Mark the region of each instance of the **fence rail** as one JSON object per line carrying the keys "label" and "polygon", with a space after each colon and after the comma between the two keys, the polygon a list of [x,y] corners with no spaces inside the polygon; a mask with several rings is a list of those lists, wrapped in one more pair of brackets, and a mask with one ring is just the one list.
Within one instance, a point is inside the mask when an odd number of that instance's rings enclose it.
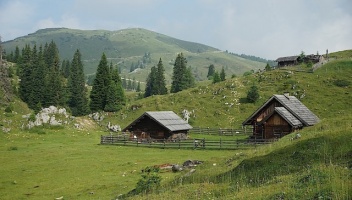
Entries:
{"label": "fence rail", "polygon": [[101,136],[101,144],[106,145],[114,145],[127,146],[144,147],[163,148],[186,149],[229,149],[227,150],[234,149],[240,149],[251,148],[255,147],[259,145],[267,144],[276,141],[270,138],[270,140],[266,139],[248,139],[226,140],[222,140],[221,138],[218,140],[194,139],[180,140],[168,140],[164,139],[160,140],[154,139],[128,139],[130,138],[122,135],[109,135],[105,136]]}
{"label": "fence rail", "polygon": [[217,135],[224,136],[232,136],[240,134],[250,134],[252,133],[252,129],[242,129],[224,128],[214,128],[192,127],[194,128],[189,131],[190,133],[199,134]]}

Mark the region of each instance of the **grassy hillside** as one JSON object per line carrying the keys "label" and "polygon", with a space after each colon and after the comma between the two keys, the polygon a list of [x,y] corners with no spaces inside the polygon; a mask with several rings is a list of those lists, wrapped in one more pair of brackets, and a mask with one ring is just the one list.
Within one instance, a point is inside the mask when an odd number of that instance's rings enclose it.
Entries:
{"label": "grassy hillside", "polygon": [[[84,129],[78,130],[71,125],[54,128],[44,127],[33,129],[29,131],[21,129],[21,124],[26,120],[21,116],[31,112],[22,102],[15,98],[10,103],[13,107],[13,112],[6,112],[4,107],[0,105],[0,128],[12,128],[9,132],[0,134],[0,162],[4,163],[0,169],[0,193],[3,199],[51,199],[63,196],[64,199],[113,199],[132,190],[141,176],[140,170],[150,166],[168,163],[180,164],[189,158],[205,161],[197,167],[195,173],[188,177],[184,176],[186,172],[174,173],[167,171],[160,172],[162,188],[152,193],[129,197],[132,199],[351,199],[352,195],[352,114],[352,87],[352,61],[349,57],[331,61],[313,73],[301,72],[294,69],[275,70],[227,80],[217,84],[203,83],[197,87],[177,93],[137,100],[133,100],[132,93],[127,106],[120,113],[110,113],[99,126],[86,117],[76,118],[75,122],[84,124]],[[193,126],[226,127],[240,128],[242,122],[271,96],[288,92],[298,96],[303,103],[322,120],[318,125],[301,130],[302,139],[291,141],[292,134],[287,136],[272,144],[254,148],[229,151],[205,150],[178,150],[108,146],[97,145],[101,135],[108,134],[104,125],[110,121],[123,127],[128,124],[145,111],[154,110],[172,110],[179,114],[184,108],[193,112],[190,122]],[[247,90],[254,84],[259,87],[260,100],[256,104],[246,103],[245,99]]]}
{"label": "grassy hillside", "polygon": [[[9,41],[2,43],[8,53],[15,50],[16,45],[22,50],[25,44],[37,45],[49,43],[53,40],[57,45],[59,49],[61,59],[67,59],[71,60],[75,50],[80,49],[84,63],[86,74],[90,74],[95,73],[99,61],[104,51],[110,61],[122,68],[122,74],[130,78],[134,77],[140,81],[145,81],[151,67],[157,64],[159,57],[163,59],[167,81],[172,74],[172,66],[178,53],[182,52],[188,61],[188,65],[193,67],[194,72],[200,80],[206,79],[207,71],[207,67],[211,64],[215,64],[216,70],[220,71],[222,67],[226,67],[226,72],[229,76],[233,74],[241,75],[247,71],[260,69],[264,69],[265,63],[255,62],[224,52],[212,47],[197,43],[180,40],[162,34],[139,28],[119,30],[117,31],[95,30],[80,30],[61,28],[54,28],[40,30],[34,33]],[[133,73],[129,73],[131,64],[141,61],[145,53],[151,53],[151,62],[147,64],[146,68]]]}

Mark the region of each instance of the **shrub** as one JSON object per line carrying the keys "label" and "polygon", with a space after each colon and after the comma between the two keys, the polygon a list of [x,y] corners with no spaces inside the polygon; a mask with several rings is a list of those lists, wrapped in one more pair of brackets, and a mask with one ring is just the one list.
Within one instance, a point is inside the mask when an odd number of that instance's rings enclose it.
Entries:
{"label": "shrub", "polygon": [[247,101],[251,103],[255,103],[259,98],[259,95],[257,86],[254,85],[252,86],[251,87],[247,93]]}
{"label": "shrub", "polygon": [[13,109],[13,106],[10,105],[6,107],[5,110],[6,113],[12,113]]}
{"label": "shrub", "polygon": [[154,167],[147,167],[143,170],[141,179],[138,181],[135,189],[135,193],[138,194],[142,192],[149,192],[160,187],[161,178],[159,174],[159,169],[160,168],[152,166]]}
{"label": "shrub", "polygon": [[350,81],[346,80],[342,80],[338,79],[339,80],[336,80],[332,83],[335,83],[333,84],[339,87],[347,87],[351,84]]}

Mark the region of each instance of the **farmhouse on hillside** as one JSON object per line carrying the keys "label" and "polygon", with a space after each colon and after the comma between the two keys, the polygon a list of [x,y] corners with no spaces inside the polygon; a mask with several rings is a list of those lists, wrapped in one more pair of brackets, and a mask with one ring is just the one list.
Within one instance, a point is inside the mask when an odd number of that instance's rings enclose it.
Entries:
{"label": "farmhouse on hillside", "polygon": [[304,128],[302,127],[311,126],[319,122],[319,118],[313,113],[303,104],[294,96],[289,96],[289,93],[284,95],[274,95],[267,101],[248,118],[241,124],[244,126],[248,125],[253,126],[253,138],[264,139],[279,138],[292,132]]}
{"label": "farmhouse on hillside", "polygon": [[304,57],[303,59],[299,56],[295,56],[281,57],[277,59],[276,58],[276,62],[278,62],[278,67],[291,66],[296,65],[302,62],[304,62],[308,63],[309,61],[313,63],[314,64],[320,62],[322,62],[324,59],[325,58],[321,55],[316,55],[312,54]]}
{"label": "farmhouse on hillside", "polygon": [[185,136],[192,127],[185,121],[172,111],[149,111],[148,113],[147,111],[121,131],[126,132],[130,132],[130,137],[137,139],[168,139],[176,135],[181,135]]}

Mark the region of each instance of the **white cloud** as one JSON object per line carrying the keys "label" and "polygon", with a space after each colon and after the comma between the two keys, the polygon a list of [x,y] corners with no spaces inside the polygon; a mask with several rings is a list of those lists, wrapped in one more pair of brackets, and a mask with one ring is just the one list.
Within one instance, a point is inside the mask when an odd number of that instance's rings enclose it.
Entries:
{"label": "white cloud", "polygon": [[79,21],[77,18],[64,14],[66,15],[61,16],[61,19],[58,21],[53,20],[51,17],[44,19],[39,20],[36,24],[36,29],[52,28],[57,27],[62,27],[69,28],[80,29],[81,26]]}
{"label": "white cloud", "polygon": [[33,17],[33,10],[34,12],[33,6],[26,2],[18,1],[9,1],[5,2],[2,2],[0,8],[0,24],[2,39],[4,41],[12,39],[20,35],[25,35],[29,33],[28,29],[29,29],[31,21],[30,19]]}

